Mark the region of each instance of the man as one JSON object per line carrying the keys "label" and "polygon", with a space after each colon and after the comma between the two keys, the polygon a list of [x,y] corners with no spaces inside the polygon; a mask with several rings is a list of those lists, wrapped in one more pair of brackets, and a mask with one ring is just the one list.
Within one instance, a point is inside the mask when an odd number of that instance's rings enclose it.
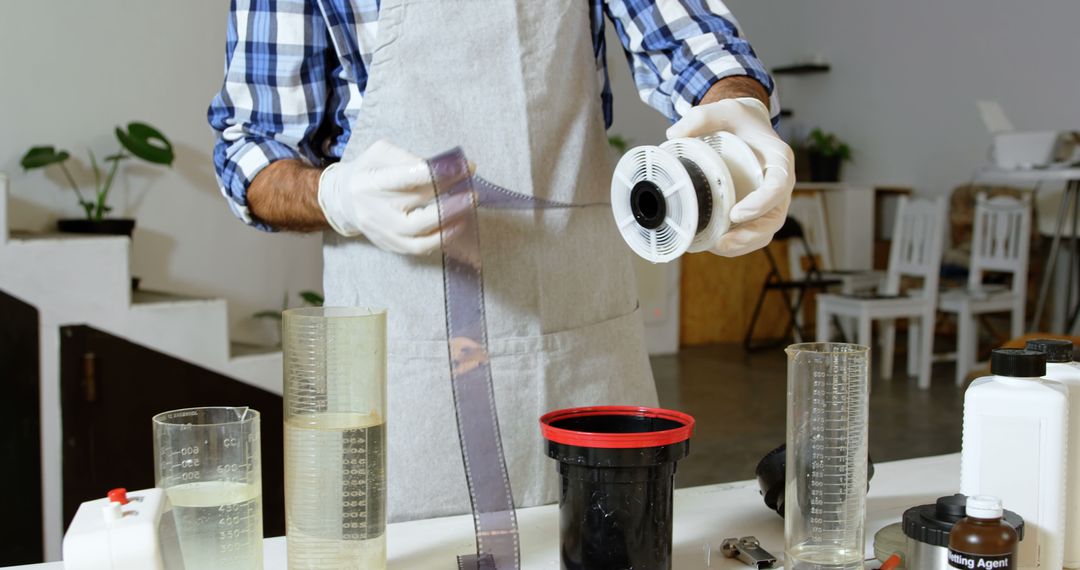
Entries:
{"label": "man", "polygon": [[790,149],[772,132],[769,109],[779,112],[769,76],[720,0],[382,0],[234,0],[229,23],[225,85],[210,107],[209,121],[219,135],[214,155],[222,189],[236,215],[263,230],[324,231],[324,286],[327,305],[387,307],[389,326],[388,509],[393,520],[463,513],[470,507],[457,437],[447,358],[438,211],[424,158],[460,144],[485,179],[516,192],[584,206],[557,210],[479,210],[492,375],[504,447],[517,506],[550,502],[558,498],[554,471],[543,451],[536,421],[543,412],[563,407],[599,404],[655,405],[656,395],[643,341],[630,253],[616,231],[607,202],[610,179],[605,128],[611,121],[611,99],[604,60],[604,15],[614,20],[643,99],[674,121],[668,137],[697,136],[727,129],[742,138],[759,154],[766,182],[735,205],[730,217],[738,225],[712,248],[717,255],[739,255],[764,246],[784,220],[793,184]]}

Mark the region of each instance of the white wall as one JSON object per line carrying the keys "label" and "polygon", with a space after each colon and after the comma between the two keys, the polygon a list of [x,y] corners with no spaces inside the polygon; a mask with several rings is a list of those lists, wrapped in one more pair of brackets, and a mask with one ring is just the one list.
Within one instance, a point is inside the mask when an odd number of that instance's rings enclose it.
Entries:
{"label": "white wall", "polygon": [[875,0],[729,0],[729,5],[748,30],[755,46],[772,67],[820,54],[834,66],[829,74],[781,78],[779,84],[784,104],[795,111],[794,121],[834,131],[854,145],[855,161],[846,166],[845,179],[858,183],[911,185],[920,193],[943,193],[968,180],[975,169],[986,164],[991,139],[980,120],[974,100],[997,99],[1018,129],[1080,128],[1080,59],[1080,37],[1074,30],[1080,19],[1080,3],[1073,0],[913,0],[897,1]]}
{"label": "white wall", "polygon": [[222,79],[227,2],[148,2],[136,0],[98,0],[92,3],[50,0],[8,0],[0,8],[0,167],[12,177],[11,225],[17,229],[48,230],[57,217],[77,217],[81,211],[63,179],[55,173],[22,172],[17,161],[30,145],[51,144],[70,150],[79,163],[76,174],[89,182],[85,151],[88,145],[100,158],[116,150],[113,126],[141,119],[159,127],[173,141],[179,157],[171,170],[131,162],[114,187],[114,214],[137,217],[132,273],[143,278],[143,287],[227,298],[234,338],[258,342],[274,342],[273,325],[252,320],[249,315],[258,310],[279,307],[285,290],[321,289],[321,259],[318,236],[270,235],[248,228],[232,217],[217,187],[210,155],[213,138],[205,119],[207,106]]}

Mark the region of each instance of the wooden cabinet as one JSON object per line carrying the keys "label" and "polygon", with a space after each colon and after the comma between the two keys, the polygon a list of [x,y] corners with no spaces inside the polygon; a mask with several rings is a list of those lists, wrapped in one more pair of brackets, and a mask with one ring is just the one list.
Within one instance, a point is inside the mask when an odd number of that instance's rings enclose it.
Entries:
{"label": "wooden cabinet", "polygon": [[5,516],[0,518],[0,567],[41,562],[43,557],[39,392],[40,388],[39,323],[38,311],[32,306],[0,291],[0,390],[4,391],[0,399],[0,478],[0,487],[4,488]]}
{"label": "wooden cabinet", "polygon": [[155,414],[172,409],[202,406],[249,406],[261,412],[262,480],[265,536],[284,535],[282,400],[279,396],[87,326],[61,327],[61,391],[63,447],[63,504],[65,528],[81,502],[101,497],[111,488],[143,489],[154,486],[154,462],[151,419]]}

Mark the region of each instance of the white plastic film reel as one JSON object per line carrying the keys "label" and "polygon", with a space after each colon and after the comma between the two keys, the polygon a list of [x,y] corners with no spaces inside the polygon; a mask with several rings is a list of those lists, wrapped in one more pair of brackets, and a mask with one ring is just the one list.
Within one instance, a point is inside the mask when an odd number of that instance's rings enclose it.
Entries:
{"label": "white plastic film reel", "polygon": [[635,253],[653,263],[669,262],[687,252],[705,251],[730,228],[729,212],[736,200],[758,186],[761,179],[760,167],[751,149],[733,134],[721,132],[701,139],[685,138],[670,140],[658,146],[642,146],[629,150],[616,165],[611,188],[612,208],[618,228],[624,239]]}
{"label": "white plastic film reel", "polygon": [[636,254],[654,263],[667,262],[680,256],[687,250],[696,232],[698,213],[698,204],[693,184],[686,169],[676,156],[656,146],[640,146],[630,150],[620,160],[614,172],[611,194],[613,215],[624,239]]}

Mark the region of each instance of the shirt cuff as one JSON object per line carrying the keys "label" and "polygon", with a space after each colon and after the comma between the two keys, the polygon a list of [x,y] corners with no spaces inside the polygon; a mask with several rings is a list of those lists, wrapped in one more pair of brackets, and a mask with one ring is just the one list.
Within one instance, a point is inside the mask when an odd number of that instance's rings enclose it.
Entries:
{"label": "shirt cuff", "polygon": [[698,104],[712,86],[723,78],[735,76],[745,76],[756,80],[764,86],[769,95],[771,119],[774,126],[778,124],[780,109],[779,101],[773,80],[761,61],[755,55],[732,53],[723,47],[717,46],[698,55],[678,76],[672,95],[672,104],[675,114],[674,121],[683,116],[694,106]]}
{"label": "shirt cuff", "polygon": [[271,139],[256,140],[237,140],[229,146],[219,141],[218,150],[222,156],[217,157],[220,189],[234,215],[246,224],[263,231],[274,232],[275,228],[253,216],[250,211],[247,195],[248,188],[258,173],[274,161],[285,159],[301,159],[300,152],[285,144]]}

